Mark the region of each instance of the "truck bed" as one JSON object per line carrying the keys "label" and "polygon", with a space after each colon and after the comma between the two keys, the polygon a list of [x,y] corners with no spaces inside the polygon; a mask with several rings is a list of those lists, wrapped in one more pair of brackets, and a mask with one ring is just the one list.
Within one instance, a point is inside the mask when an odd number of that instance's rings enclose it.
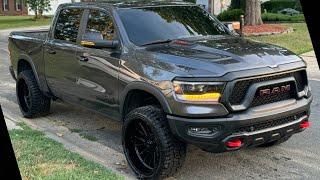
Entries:
{"label": "truck bed", "polygon": [[10,37],[19,37],[17,36],[32,38],[32,39],[45,40],[47,38],[48,32],[50,30],[46,29],[39,29],[41,30],[37,30],[21,31],[15,31],[10,34]]}
{"label": "truck bed", "polygon": [[43,46],[48,34],[48,29],[39,29],[41,30],[25,31],[17,31],[11,32],[11,33],[8,40],[9,41],[8,48],[10,52],[10,56],[11,64],[13,69],[17,69],[17,67],[19,59],[32,60],[34,65],[35,70],[39,73],[39,75],[44,72],[43,50]]}

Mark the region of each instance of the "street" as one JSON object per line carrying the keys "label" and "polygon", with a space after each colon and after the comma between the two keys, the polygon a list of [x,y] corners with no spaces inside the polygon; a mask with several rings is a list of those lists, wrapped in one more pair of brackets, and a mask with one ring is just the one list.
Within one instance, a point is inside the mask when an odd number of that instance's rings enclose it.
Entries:
{"label": "street", "polygon": [[[295,135],[288,141],[278,146],[267,148],[256,148],[244,149],[239,151],[226,153],[216,154],[207,153],[193,146],[189,146],[186,160],[183,167],[174,177],[176,179],[254,179],[274,179],[278,178],[289,179],[320,179],[320,135],[319,128],[320,123],[318,119],[320,116],[320,73],[314,57],[314,53],[309,53],[302,56],[308,64],[309,83],[311,87],[314,98],[311,111],[311,128],[299,134]],[[45,132],[49,137],[64,144],[67,149],[78,153],[86,158],[99,163],[125,176],[129,179],[134,177],[129,167],[127,166],[125,158],[122,152],[121,137],[121,124],[107,119],[101,115],[61,102],[53,102],[50,115],[46,117],[31,119],[23,119],[16,101],[15,86],[15,82],[10,75],[8,68],[9,64],[9,60],[7,46],[8,31],[0,32],[0,103],[3,109],[5,118],[17,123],[22,121],[35,128]]]}

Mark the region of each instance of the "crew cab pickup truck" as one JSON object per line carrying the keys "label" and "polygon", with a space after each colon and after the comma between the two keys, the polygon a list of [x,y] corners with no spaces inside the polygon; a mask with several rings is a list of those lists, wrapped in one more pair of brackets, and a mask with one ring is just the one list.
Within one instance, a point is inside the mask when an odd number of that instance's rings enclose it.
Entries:
{"label": "crew cab pickup truck", "polygon": [[60,5],[49,30],[21,32],[12,32],[9,38],[9,47],[11,63],[10,72],[16,80],[17,99],[24,117],[31,118],[49,114],[51,100],[59,100],[84,107],[102,114],[109,118],[123,123],[122,138],[124,152],[130,166],[139,178],[164,178],[172,175],[182,166],[186,153],[186,144],[193,144],[208,152],[226,152],[254,146],[272,146],[288,140],[293,134],[301,132],[309,126],[310,105],[312,98],[308,84],[305,61],[288,50],[277,46],[247,40],[236,35],[214,17],[197,5],[179,2],[93,2],[91,3],[74,3]]}

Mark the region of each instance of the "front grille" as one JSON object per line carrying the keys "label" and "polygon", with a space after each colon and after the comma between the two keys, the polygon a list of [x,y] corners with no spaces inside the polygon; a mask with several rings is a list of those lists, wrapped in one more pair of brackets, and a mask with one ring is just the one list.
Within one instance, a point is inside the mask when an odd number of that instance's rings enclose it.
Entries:
{"label": "front grille", "polygon": [[[286,100],[293,98],[295,98],[296,90],[294,86],[296,84],[293,82],[287,82],[283,83],[280,83],[267,86],[265,86],[258,88],[255,95],[253,100],[251,104],[251,107],[255,107],[261,105],[268,104],[281,101]],[[281,92],[264,96],[261,96],[260,94],[260,90],[265,89],[271,89],[274,87],[279,87],[288,85],[289,84],[290,86],[290,91],[285,92]]]}
{"label": "front grille", "polygon": [[277,119],[265,121],[264,122],[254,123],[250,125],[244,126],[241,127],[235,130],[235,133],[237,133],[252,132],[265,129],[278,126],[284,124],[292,122],[308,114],[306,113],[308,112],[303,112],[293,115]]}
{"label": "front grille", "polygon": [[[262,77],[249,79],[243,80],[236,82],[231,94],[229,97],[229,101],[231,105],[240,105],[243,101],[246,95],[248,90],[251,85],[257,83],[267,81],[280,79],[288,77],[294,77],[296,81],[298,89],[299,92],[303,90],[307,84],[306,73],[303,69],[303,71],[299,71],[282,74],[271,76]],[[282,98],[278,98],[278,100],[273,100],[273,102],[275,102],[279,100],[282,100]],[[265,101],[265,103],[269,103],[271,101]],[[262,104],[256,103],[260,105]]]}

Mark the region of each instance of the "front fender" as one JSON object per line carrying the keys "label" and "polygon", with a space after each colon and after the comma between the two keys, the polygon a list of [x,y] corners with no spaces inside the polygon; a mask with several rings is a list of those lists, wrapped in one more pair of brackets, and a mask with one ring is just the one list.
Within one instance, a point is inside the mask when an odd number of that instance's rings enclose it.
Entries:
{"label": "front fender", "polygon": [[124,105],[126,98],[128,94],[131,90],[141,90],[151,94],[152,95],[159,101],[165,113],[171,114],[172,112],[170,107],[166,99],[164,94],[161,91],[161,90],[152,85],[148,83],[139,81],[140,82],[132,82],[126,86],[124,90],[120,93],[120,106],[121,120],[123,117],[122,118],[123,113]]}

